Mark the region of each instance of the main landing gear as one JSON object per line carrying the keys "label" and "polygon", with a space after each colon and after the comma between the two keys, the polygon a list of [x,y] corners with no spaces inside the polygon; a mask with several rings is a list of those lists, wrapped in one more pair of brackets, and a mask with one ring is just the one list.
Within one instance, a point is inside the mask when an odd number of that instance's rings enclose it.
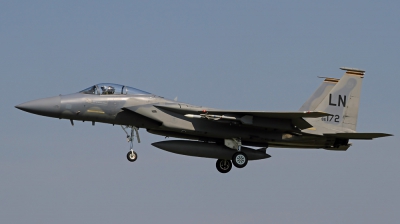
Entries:
{"label": "main landing gear", "polygon": [[244,153],[239,151],[235,153],[232,157],[232,162],[235,167],[239,168],[243,168],[247,165],[248,161],[247,155]]}
{"label": "main landing gear", "polygon": [[236,152],[232,157],[232,162],[231,160],[219,159],[217,160],[216,165],[217,170],[222,173],[227,173],[231,170],[232,166],[232,163],[235,167],[240,168],[242,168],[246,166],[248,162],[248,159],[246,154],[242,152]]}
{"label": "main landing gear", "polygon": [[241,145],[242,147],[241,139],[233,138],[234,139],[225,140],[225,145],[230,148],[235,149],[238,151],[232,155],[232,162],[230,160],[218,159],[216,163],[216,167],[219,172],[223,173],[227,173],[231,170],[232,166],[232,164],[236,167],[239,168],[243,168],[247,165],[248,161],[248,157],[245,153],[241,152]]}
{"label": "main landing gear", "polygon": [[[127,154],[127,159],[131,162],[133,162],[137,160],[137,154],[134,150],[133,152],[133,143],[135,136],[135,132],[136,134],[136,135],[138,143],[140,143],[139,131],[138,133],[138,130],[140,129],[134,126],[122,126],[121,124],[122,129],[123,129],[127,136],[127,141],[130,142],[130,150]],[[131,129],[130,131],[130,135],[129,135],[127,130],[125,129]]]}
{"label": "main landing gear", "polygon": [[223,173],[227,173],[231,170],[232,166],[232,164],[230,160],[228,160],[218,159],[216,163],[216,167],[219,172]]}

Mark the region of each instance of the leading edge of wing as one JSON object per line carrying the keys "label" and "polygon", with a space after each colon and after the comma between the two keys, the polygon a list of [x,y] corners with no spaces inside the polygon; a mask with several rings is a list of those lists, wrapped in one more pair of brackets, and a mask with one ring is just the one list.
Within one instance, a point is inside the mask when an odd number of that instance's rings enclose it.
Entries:
{"label": "leading edge of wing", "polygon": [[245,115],[250,115],[260,117],[274,118],[285,119],[310,118],[315,118],[322,117],[330,115],[330,114],[323,112],[308,111],[300,112],[280,112],[258,111],[243,111],[225,110],[209,109],[199,110],[199,108],[180,108],[167,106],[153,105],[158,108],[167,110],[184,115],[189,113],[202,114],[206,113],[218,115],[230,114]]}
{"label": "leading edge of wing", "polygon": [[375,138],[393,136],[392,134],[382,133],[337,133],[333,134],[324,134],[324,136],[340,138],[347,139],[351,139],[358,140],[356,139],[363,140],[371,140]]}

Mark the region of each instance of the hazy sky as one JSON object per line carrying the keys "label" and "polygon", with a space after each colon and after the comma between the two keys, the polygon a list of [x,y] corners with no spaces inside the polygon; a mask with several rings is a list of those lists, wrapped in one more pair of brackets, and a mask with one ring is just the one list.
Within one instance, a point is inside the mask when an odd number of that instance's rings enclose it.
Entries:
{"label": "hazy sky", "polygon": [[[399,113],[400,1],[298,1],[29,1],[0,1],[0,95],[1,99],[0,138],[0,223],[267,223],[398,223],[400,218]],[[129,145],[121,128],[117,126],[76,122],[73,128],[68,121],[37,116],[17,110],[13,106],[30,100],[76,92],[99,82],[113,82],[135,87],[155,94],[193,104],[228,109],[283,111],[297,110],[321,83],[320,75],[339,78],[343,75],[342,66],[354,67],[366,70],[362,91],[358,128],[359,132],[388,132],[396,136],[372,141],[353,141],[353,145],[346,153],[321,150],[281,149],[268,148],[269,159],[251,162],[243,169],[233,168],[229,174],[220,174],[215,167],[215,160],[172,154],[152,147],[151,143],[165,139],[140,130],[142,143],[133,145],[139,156],[135,164],[125,160]]]}

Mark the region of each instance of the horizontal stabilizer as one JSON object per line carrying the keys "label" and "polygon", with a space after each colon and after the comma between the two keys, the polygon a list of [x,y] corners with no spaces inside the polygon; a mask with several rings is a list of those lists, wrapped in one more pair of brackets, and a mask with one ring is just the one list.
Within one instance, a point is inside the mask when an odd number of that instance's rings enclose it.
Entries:
{"label": "horizontal stabilizer", "polygon": [[325,136],[332,137],[347,139],[352,139],[369,140],[373,140],[371,139],[383,137],[392,136],[391,134],[381,133],[337,133],[335,134],[324,134]]}

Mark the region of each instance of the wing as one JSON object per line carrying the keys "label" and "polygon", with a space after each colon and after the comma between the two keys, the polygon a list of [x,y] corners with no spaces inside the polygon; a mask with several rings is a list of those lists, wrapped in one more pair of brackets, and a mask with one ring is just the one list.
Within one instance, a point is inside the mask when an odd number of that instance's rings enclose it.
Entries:
{"label": "wing", "polygon": [[315,118],[322,117],[330,115],[330,114],[322,112],[309,111],[299,112],[280,112],[258,111],[245,111],[223,110],[212,109],[190,108],[180,108],[167,106],[153,105],[158,108],[168,110],[173,112],[185,115],[190,113],[201,114],[207,113],[216,115],[233,114],[242,115],[242,116],[246,115],[250,115],[259,117],[276,118],[286,119],[301,118]]}
{"label": "wing", "polygon": [[[257,111],[244,111],[224,110],[212,109],[208,108],[206,109],[195,107],[183,107],[169,106],[153,105],[161,110],[164,110],[180,114],[192,118],[207,118],[210,120],[214,120],[218,121],[225,120],[234,120],[242,123],[248,125],[263,127],[268,124],[274,123],[281,124],[287,127],[292,126],[300,129],[304,129],[312,127],[312,126],[302,118],[316,118],[331,115],[323,112],[315,112],[311,111],[301,112],[279,112]],[[287,129],[289,128],[282,128]]]}

